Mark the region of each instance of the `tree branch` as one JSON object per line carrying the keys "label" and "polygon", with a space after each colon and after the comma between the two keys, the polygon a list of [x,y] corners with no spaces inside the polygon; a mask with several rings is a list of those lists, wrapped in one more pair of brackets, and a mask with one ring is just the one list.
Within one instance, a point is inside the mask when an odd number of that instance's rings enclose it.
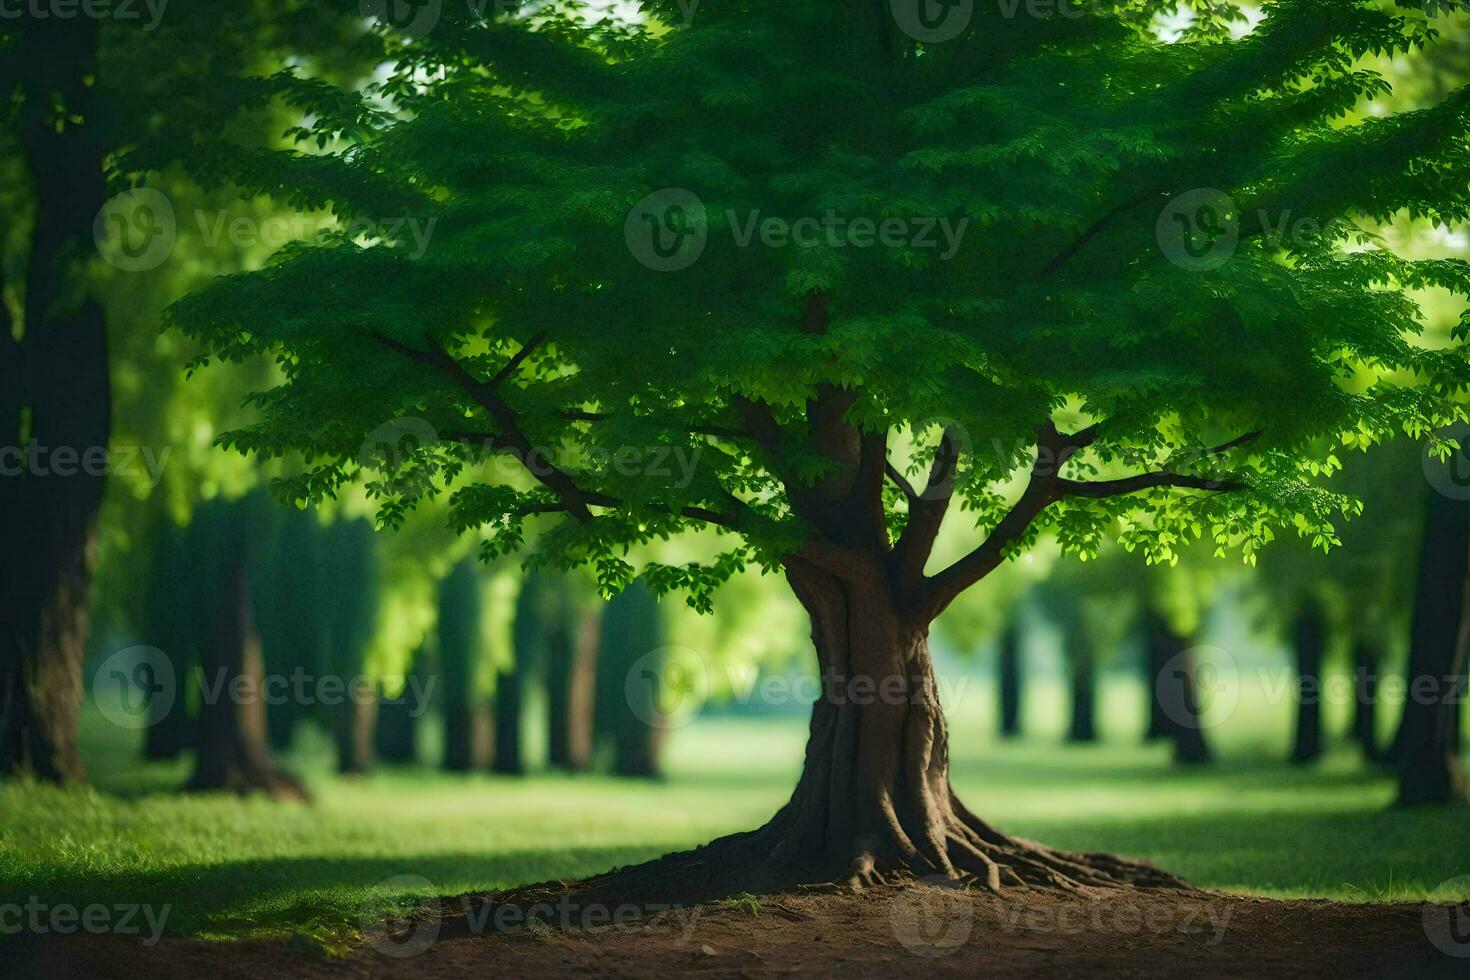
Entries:
{"label": "tree branch", "polygon": [[546,337],[545,333],[538,333],[523,345],[488,383],[489,387],[492,391],[498,389],[502,383],[512,376],[529,355],[545,341]]}
{"label": "tree branch", "polygon": [[545,458],[541,451],[534,447],[521,428],[515,413],[494,391],[493,386],[475,379],[457,360],[436,345],[425,351],[411,347],[374,330],[373,336],[382,344],[412,360],[436,368],[466,392],[490,414],[500,428],[499,442],[504,449],[516,457],[530,474],[555,494],[573,518],[584,523],[591,519],[585,496],[570,477]]}
{"label": "tree branch", "polygon": [[[1060,478],[1061,468],[1072,455],[1095,442],[1099,431],[1096,425],[1072,434],[1061,434],[1050,420],[1038,429],[1037,455],[1027,484],[1020,498],[978,547],[926,581],[922,589],[922,607],[929,617],[937,616],[958,595],[1000,565],[1007,547],[1022,537],[1030,526],[1050,504],[1071,495],[1097,499],[1119,496],[1159,487],[1228,492],[1246,488],[1244,483],[1163,471],[1106,481],[1079,481]],[[1212,454],[1222,453],[1254,439],[1258,433],[1249,433],[1205,452]]]}
{"label": "tree branch", "polygon": [[910,588],[921,580],[953,494],[954,479],[959,460],[959,442],[951,428],[946,428],[931,466],[924,492],[910,495],[908,520],[895,548],[894,563],[904,588]]}
{"label": "tree branch", "polygon": [[1117,205],[1085,230],[1082,235],[1055,256],[1042,271],[1039,278],[1042,282],[1048,280],[1100,233],[1116,218],[1154,196],[1156,192],[1144,192]]}
{"label": "tree branch", "polygon": [[919,498],[919,493],[908,480],[891,462],[886,462],[885,467],[885,475],[903,494],[908,499],[911,508]]}

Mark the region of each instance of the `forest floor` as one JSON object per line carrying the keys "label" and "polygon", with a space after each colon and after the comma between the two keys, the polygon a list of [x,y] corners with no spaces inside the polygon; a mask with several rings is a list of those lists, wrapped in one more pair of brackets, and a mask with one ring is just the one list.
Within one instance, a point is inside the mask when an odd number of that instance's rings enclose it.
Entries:
{"label": "forest floor", "polygon": [[[996,740],[992,691],[978,685],[950,710],[952,776],[962,800],[1002,830],[1070,850],[1106,850],[1152,861],[1206,890],[1205,898],[1116,892],[1083,899],[967,894],[925,887],[862,896],[794,896],[673,910],[654,925],[556,931],[533,926],[457,937],[449,927],[418,957],[385,957],[362,933],[386,915],[412,915],[433,896],[490,894],[547,879],[572,881],[762,824],[788,797],[801,761],[806,719],[712,717],[672,734],[665,779],[656,782],[546,773],[514,778],[407,767],[352,780],[332,776],[326,736],[308,729],[284,762],[304,777],[315,798],[311,805],[179,792],[190,762],[139,763],[137,734],[85,715],[82,736],[93,787],[63,789],[20,782],[0,783],[0,975],[291,976],[430,976],[474,970],[518,977],[562,973],[647,975],[663,967],[713,976],[765,976],[816,968],[903,975],[1073,973],[1087,967],[1145,977],[1181,966],[1196,975],[1258,975],[1274,966],[1301,975],[1412,976],[1443,968],[1424,926],[1425,903],[1463,902],[1470,894],[1470,821],[1464,811],[1392,808],[1393,779],[1341,743],[1313,767],[1285,764],[1291,718],[1278,707],[1243,705],[1231,722],[1210,730],[1218,761],[1208,767],[1174,767],[1165,745],[1141,743],[1135,724],[1143,706],[1127,682],[1110,691],[1100,744],[1063,745],[1065,687],[1031,684],[1024,740]],[[11,905],[75,914],[102,906],[102,934],[59,936],[56,929],[14,928]],[[1451,960],[1449,975],[1470,976],[1470,959]],[[1459,938],[1470,942],[1470,914],[1461,915]],[[1346,719],[1328,715],[1329,731],[1341,731]]]}
{"label": "forest floor", "polygon": [[224,943],[168,938],[153,947],[115,936],[92,936],[36,944],[7,956],[8,976],[62,978],[182,978],[379,977],[549,976],[755,978],[831,975],[862,977],[1034,976],[1432,978],[1464,977],[1470,964],[1470,906],[1275,900],[1207,892],[1185,893],[1093,890],[1089,895],[1030,893],[997,896],[920,883],[851,894],[790,894],[663,910],[638,923],[610,924],[592,908],[551,910],[554,926],[483,922],[480,930],[440,938],[440,925],[432,916],[400,923],[401,929],[332,955],[298,942],[258,940]]}

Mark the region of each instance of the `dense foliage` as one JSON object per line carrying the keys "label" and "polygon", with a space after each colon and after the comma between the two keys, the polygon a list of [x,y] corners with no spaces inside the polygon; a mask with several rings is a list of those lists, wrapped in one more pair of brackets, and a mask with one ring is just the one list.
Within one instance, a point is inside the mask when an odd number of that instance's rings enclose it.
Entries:
{"label": "dense foliage", "polygon": [[[804,542],[879,545],[921,572],[952,491],[990,536],[951,568],[913,579],[934,612],[1049,525],[1069,551],[1093,552],[1108,533],[1157,561],[1199,535],[1249,556],[1283,527],[1326,546],[1353,500],[1323,487],[1341,445],[1363,446],[1401,431],[1420,437],[1448,423],[1470,374],[1459,331],[1448,348],[1424,343],[1416,291],[1434,287],[1470,296],[1470,268],[1458,261],[1402,259],[1373,230],[1399,217],[1460,222],[1470,204],[1469,96],[1462,90],[1423,110],[1379,115],[1364,111],[1388,86],[1364,59],[1432,46],[1445,4],[1272,0],[1246,14],[1231,5],[1104,2],[1038,17],[1030,7],[978,5],[950,37],[914,28],[899,2],[707,2],[690,11],[660,1],[631,23],[573,2],[470,10],[452,3],[387,40],[395,58],[383,81],[358,94],[290,75],[272,83],[304,109],[300,153],[240,161],[240,182],[338,212],[342,229],[255,272],[225,279],[174,308],[176,321],[226,360],[268,351],[281,359],[286,381],[258,396],[259,421],[228,440],[263,457],[302,451],[313,465],[285,488],[297,499],[327,496],[371,463],[384,524],[447,487],[457,527],[484,529],[490,555],[519,547],[529,518],[561,515],[536,541],[543,560],[593,563],[608,591],[633,577],[624,547],[704,524],[739,536],[724,559],[706,567],[653,567],[654,588],[689,587],[700,606],[713,586],[750,560],[770,566]],[[422,420],[396,452],[364,460],[363,439],[397,418]]]}

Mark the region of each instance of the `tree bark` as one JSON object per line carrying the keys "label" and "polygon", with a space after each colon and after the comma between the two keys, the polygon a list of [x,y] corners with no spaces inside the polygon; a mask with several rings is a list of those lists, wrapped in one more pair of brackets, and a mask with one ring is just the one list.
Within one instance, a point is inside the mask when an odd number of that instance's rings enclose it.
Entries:
{"label": "tree bark", "polygon": [[1298,613],[1293,640],[1297,677],[1296,719],[1291,760],[1296,763],[1307,763],[1317,761],[1322,755],[1321,707],[1321,674],[1326,639],[1325,628],[1319,604],[1308,596]]}
{"label": "tree bark", "polygon": [[34,447],[45,453],[21,475],[4,478],[0,497],[8,544],[0,561],[0,604],[8,620],[0,636],[0,773],[28,772],[55,782],[85,779],[76,740],[99,511],[106,479],[94,456],[107,448],[110,428],[110,383],[104,310],[87,296],[85,263],[91,254],[92,221],[104,202],[103,155],[95,78],[98,20],[86,17],[27,21],[21,56],[37,58],[27,69],[34,82],[20,107],[20,141],[35,183],[36,212],[28,254],[22,337],[16,340],[8,312],[0,320],[8,389],[0,403],[0,449]]}
{"label": "tree bark", "polygon": [[1421,549],[1411,631],[1411,650],[1408,671],[1408,695],[1393,751],[1399,770],[1399,805],[1438,804],[1464,801],[1467,790],[1458,755],[1458,698],[1463,696],[1467,621],[1467,589],[1470,585],[1470,505],[1431,491]]}
{"label": "tree bark", "polygon": [[200,709],[198,754],[190,790],[229,790],[241,793],[262,791],[276,798],[306,798],[298,781],[278,770],[271,759],[267,742],[266,706],[261,690],[264,668],[260,641],[252,621],[250,589],[243,561],[236,560],[228,564],[211,620],[203,657],[205,695]]}
{"label": "tree bark", "polygon": [[822,692],[813,707],[802,775],[791,799],[766,826],[663,861],[703,868],[711,875],[721,866],[749,890],[831,879],[857,889],[887,880],[895,873],[965,878],[996,892],[1008,884],[1074,889],[1086,885],[1181,886],[1179,879],[1148,865],[1106,855],[1063,852],[1007,836],[973,815],[956,797],[949,784],[947,733],[928,650],[928,618],[908,611],[892,594],[882,561],[853,562],[838,574],[798,557],[786,560],[787,577],[811,619]]}
{"label": "tree bark", "polygon": [[1022,670],[1019,633],[1013,624],[1005,630],[1000,640],[998,654],[998,689],[1000,734],[1006,738],[1017,737],[1021,731]]}

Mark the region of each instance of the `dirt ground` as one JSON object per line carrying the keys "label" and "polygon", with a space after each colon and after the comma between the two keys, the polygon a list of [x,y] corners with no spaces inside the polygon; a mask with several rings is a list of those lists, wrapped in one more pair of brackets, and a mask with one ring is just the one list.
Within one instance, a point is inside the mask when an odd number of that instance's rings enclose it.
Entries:
{"label": "dirt ground", "polygon": [[1042,976],[1209,977],[1470,977],[1470,907],[1260,900],[1207,892],[1092,891],[1085,895],[1020,891],[999,896],[920,882],[853,894],[796,893],[648,912],[635,922],[632,908],[577,907],[568,901],[527,910],[446,899],[443,915],[423,914],[387,927],[345,955],[328,955],[303,940],[217,943],[168,938],[154,946],[117,936],[81,936],[10,943],[0,960],[4,976],[197,978],[559,976],[754,978],[836,974],[852,977]]}

